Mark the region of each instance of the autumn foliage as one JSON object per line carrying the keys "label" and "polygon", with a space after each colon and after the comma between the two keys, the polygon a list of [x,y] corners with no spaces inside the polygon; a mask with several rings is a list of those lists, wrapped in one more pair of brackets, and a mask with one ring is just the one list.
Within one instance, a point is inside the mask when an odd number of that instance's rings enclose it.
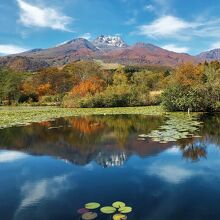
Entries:
{"label": "autumn foliage", "polygon": [[184,86],[192,86],[197,84],[200,83],[203,77],[203,66],[196,65],[189,63],[184,63],[186,64],[181,64],[175,71],[174,79],[176,83],[178,83]]}
{"label": "autumn foliage", "polygon": [[102,91],[106,86],[106,82],[98,77],[93,77],[88,79],[84,81],[83,81],[78,85],[74,87],[73,88],[70,93],[71,93],[71,96],[76,97],[76,96],[83,97],[89,94],[93,95]]}
{"label": "autumn foliage", "polygon": [[39,85],[37,88],[37,93],[41,96],[46,95],[49,91],[51,87],[51,84],[50,83],[46,83],[46,84]]}

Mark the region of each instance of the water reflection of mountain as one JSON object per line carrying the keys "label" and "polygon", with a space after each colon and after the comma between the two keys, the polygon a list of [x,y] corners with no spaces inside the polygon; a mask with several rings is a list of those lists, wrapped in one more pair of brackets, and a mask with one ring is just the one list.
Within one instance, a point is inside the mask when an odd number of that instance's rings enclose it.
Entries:
{"label": "water reflection of mountain", "polygon": [[117,116],[100,116],[78,117],[58,120],[50,122],[46,122],[25,127],[17,127],[5,129],[0,131],[0,148],[17,150],[39,155],[50,155],[59,158],[65,159],[73,163],[82,165],[87,164],[93,160],[104,167],[115,166],[122,165],[130,155],[136,154],[142,157],[159,153],[169,147],[169,145],[160,145],[150,140],[150,139],[144,142],[137,140],[137,135],[144,132],[148,133],[153,129],[155,129],[163,123],[164,119],[161,117],[130,115],[119,115]]}
{"label": "water reflection of mountain", "polygon": [[[64,119],[59,119],[55,121],[42,123],[24,127],[17,127],[4,129],[0,131],[0,145],[2,149],[11,149],[25,152],[37,155],[48,155],[67,160],[75,164],[84,165],[94,160],[103,167],[118,166],[123,165],[130,156],[135,154],[141,157],[155,155],[174,145],[172,144],[159,144],[149,139],[143,141],[137,140],[138,134],[147,133],[158,128],[166,120],[162,117],[154,116],[132,115],[119,115],[115,116],[97,116],[75,117]],[[190,138],[181,140],[176,143],[182,152],[184,158],[192,161],[196,161],[207,156],[206,147],[206,142],[209,141],[219,143],[220,129],[212,129],[217,127],[216,122],[220,125],[220,116],[207,117],[203,119],[205,123],[200,132],[202,136],[199,140],[195,138]]]}
{"label": "water reflection of mountain", "polygon": [[122,166],[125,162],[127,160],[128,156],[125,152],[110,152],[112,153],[106,152],[99,152],[97,156],[96,157],[96,162],[103,167],[109,167],[118,166]]}

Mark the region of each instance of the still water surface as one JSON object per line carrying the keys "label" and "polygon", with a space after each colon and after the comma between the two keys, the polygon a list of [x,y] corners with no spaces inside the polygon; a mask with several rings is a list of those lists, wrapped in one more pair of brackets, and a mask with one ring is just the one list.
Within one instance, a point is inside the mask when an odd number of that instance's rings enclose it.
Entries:
{"label": "still water surface", "polygon": [[[209,220],[220,220],[220,115],[202,116],[200,120],[204,122],[197,133],[200,137],[193,137],[173,142],[161,144],[153,141],[149,138],[142,140],[138,138],[138,134],[147,134],[161,126],[167,119],[163,117],[134,115],[120,115],[116,116],[93,116],[68,118],[21,127],[15,127],[0,130],[0,220],[77,220],[81,219],[77,211],[88,202],[98,202],[103,206],[110,205],[115,201],[123,201],[134,210],[126,216],[129,220]],[[113,215],[105,215],[97,211],[99,220],[111,220]]]}

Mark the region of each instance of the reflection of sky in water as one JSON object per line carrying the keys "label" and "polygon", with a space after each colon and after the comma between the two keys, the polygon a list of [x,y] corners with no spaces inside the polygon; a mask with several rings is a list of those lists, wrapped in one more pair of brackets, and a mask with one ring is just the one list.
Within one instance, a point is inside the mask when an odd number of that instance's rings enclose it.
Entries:
{"label": "reflection of sky in water", "polygon": [[[95,162],[91,162],[85,166],[78,166],[51,158],[46,156],[29,156],[23,153],[21,158],[21,153],[6,151],[2,151],[0,155],[11,155],[8,163],[4,163],[0,168],[1,177],[0,184],[0,197],[7,202],[0,205],[0,213],[2,212],[6,219],[14,219],[18,220],[29,219],[59,219],[62,217],[65,219],[77,219],[77,215],[74,211],[81,207],[85,203],[91,201],[97,201],[107,205],[114,200],[122,200],[134,207],[135,213],[131,214],[129,219],[146,219],[158,219],[162,216],[166,219],[172,219],[173,209],[177,213],[183,214],[182,207],[197,213],[199,209],[211,204],[220,196],[220,191],[217,187],[220,183],[220,175],[217,171],[220,164],[219,157],[220,153],[216,146],[212,146],[208,148],[208,159],[204,159],[194,163],[183,159],[181,153],[176,146],[169,149],[156,156],[149,157],[144,159],[137,156],[131,156],[126,163],[122,167],[103,168]],[[10,201],[5,200],[10,197],[14,199]],[[206,198],[202,205],[200,200]],[[202,215],[206,216],[205,208]],[[12,163],[12,156],[14,159]],[[190,209],[189,206],[194,207]]]}
{"label": "reflection of sky in water", "polygon": [[0,151],[0,163],[4,163],[15,162],[15,161],[23,159],[27,157],[27,155],[26,154],[14,151]]}
{"label": "reflection of sky in water", "polygon": [[[220,195],[220,174],[219,170],[220,164],[220,152],[219,145],[212,139],[206,138],[202,144],[206,146],[206,157],[202,157],[197,160],[186,159],[183,155],[184,148],[179,148],[178,144],[163,145],[159,146],[149,141],[143,142],[137,142],[136,135],[133,130],[124,146],[118,145],[111,139],[103,139],[103,135],[100,142],[97,138],[94,145],[83,145],[79,147],[79,141],[75,147],[73,142],[68,145],[64,140],[64,132],[60,135],[62,140],[57,141],[56,137],[49,142],[46,136],[42,143],[36,136],[27,139],[29,148],[24,148],[20,143],[25,143],[18,138],[18,143],[21,151],[0,150],[0,196],[1,200],[0,207],[0,213],[1,219],[8,220],[41,220],[80,219],[76,211],[86,203],[93,201],[99,202],[103,205],[111,205],[112,201],[121,200],[132,206],[134,211],[130,214],[128,220],[173,220],[198,219],[203,220],[212,219],[220,219],[219,201]],[[196,140],[194,147],[199,146],[200,142]],[[110,220],[103,216],[97,219]],[[70,132],[65,140],[73,136]],[[191,142],[186,143],[191,146]],[[109,130],[104,135],[108,134]]]}

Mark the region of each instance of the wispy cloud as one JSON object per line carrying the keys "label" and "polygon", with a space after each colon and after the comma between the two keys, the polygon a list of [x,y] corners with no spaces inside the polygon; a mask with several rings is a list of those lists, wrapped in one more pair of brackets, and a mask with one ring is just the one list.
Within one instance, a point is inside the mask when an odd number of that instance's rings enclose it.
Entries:
{"label": "wispy cloud", "polygon": [[132,25],[136,23],[136,18],[134,17],[132,18],[131,18],[126,21],[125,20],[125,25]]}
{"label": "wispy cloud", "polygon": [[138,30],[137,34],[147,36],[145,37],[160,38],[174,38],[178,39],[183,40],[189,39],[194,37],[205,38],[210,37],[215,38],[219,37],[220,33],[220,19],[208,19],[208,18],[201,20],[186,21],[186,20],[170,15],[166,15],[155,19],[155,20],[148,24],[143,25],[136,27],[139,29]]}
{"label": "wispy cloud", "polygon": [[153,4],[151,5],[157,10],[153,10],[153,12],[156,12],[154,13],[159,15],[163,14],[164,15],[170,12],[172,8],[171,6],[173,5],[171,4],[173,0],[152,0]]}
{"label": "wispy cloud", "polygon": [[57,30],[68,31],[72,31],[68,28],[73,19],[71,17],[64,15],[60,12],[57,10],[53,8],[44,8],[46,7],[30,4],[23,0],[17,0],[18,5],[20,10],[20,20],[19,20],[24,26],[29,27],[34,27],[49,28]]}
{"label": "wispy cloud", "polygon": [[52,177],[52,178],[43,179],[36,181],[31,182],[27,182],[22,186],[21,193],[22,199],[15,213],[15,218],[23,211],[25,211],[25,207],[32,206],[40,202],[45,199],[53,199],[57,197],[60,194],[64,192],[70,188],[76,187],[76,183],[74,186],[71,182],[71,186],[68,179],[71,175],[72,174],[64,174],[64,175]]}
{"label": "wispy cloud", "polygon": [[179,53],[185,53],[189,52],[190,49],[187,47],[180,47],[174,44],[168,44],[163,46],[162,47],[162,48],[167,50]]}
{"label": "wispy cloud", "polygon": [[194,172],[189,169],[187,169],[173,165],[159,165],[155,164],[148,168],[147,174],[158,176],[160,178],[169,183],[176,184],[178,184],[190,178],[195,175]]}
{"label": "wispy cloud", "polygon": [[81,35],[80,38],[84,38],[85,39],[90,40],[92,37],[91,33],[85,33]]}
{"label": "wispy cloud", "polygon": [[15,45],[9,44],[0,44],[0,54],[5,55],[20,53],[29,50],[26,48],[20,47]]}

